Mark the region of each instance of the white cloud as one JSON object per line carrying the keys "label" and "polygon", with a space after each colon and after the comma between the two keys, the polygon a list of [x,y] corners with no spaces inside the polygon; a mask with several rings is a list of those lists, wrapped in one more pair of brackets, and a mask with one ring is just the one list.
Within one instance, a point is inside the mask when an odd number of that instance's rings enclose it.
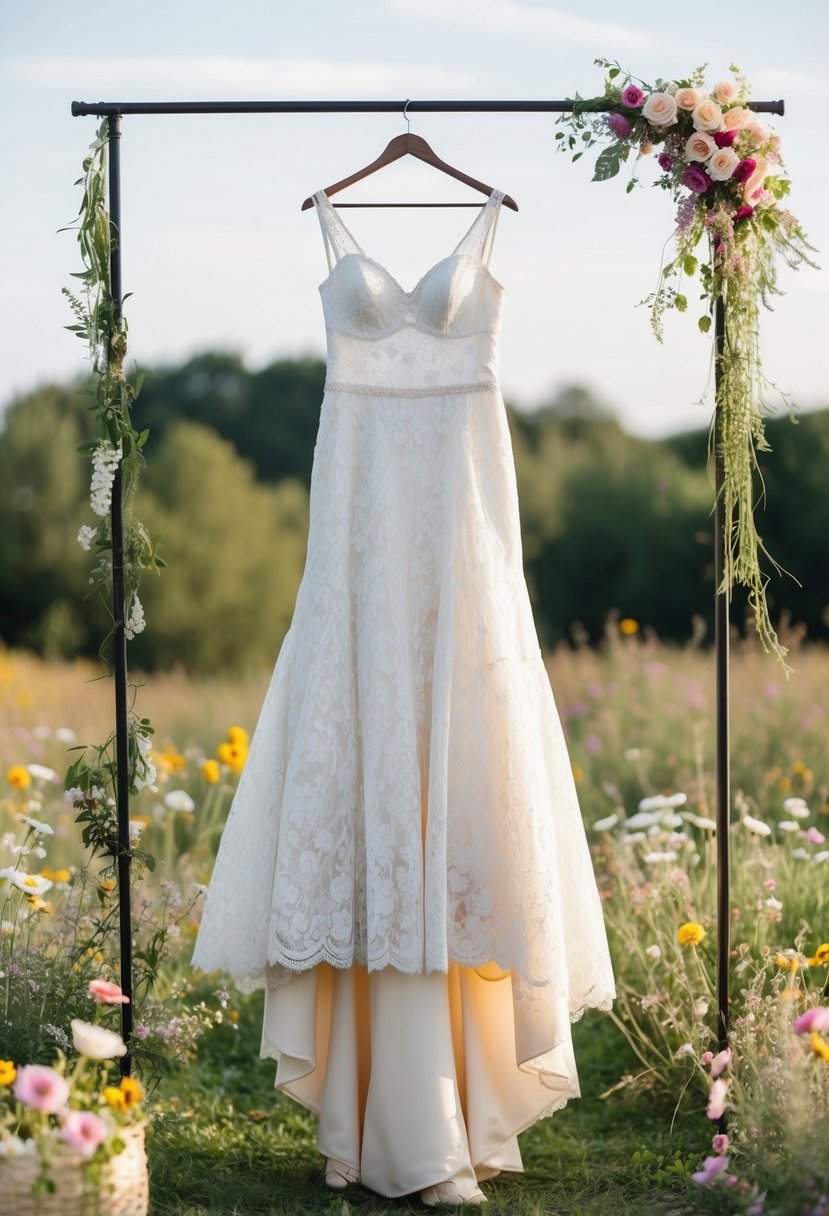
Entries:
{"label": "white cloud", "polygon": [[[787,68],[769,66],[753,70],[750,77],[753,96],[766,98],[770,100],[778,98],[787,93],[799,94],[811,97],[829,97],[829,78]],[[769,116],[769,121],[774,122],[774,116]]]}
{"label": "white cloud", "polygon": [[97,100],[103,88],[123,99],[125,91],[165,89],[172,97],[187,93],[197,98],[221,91],[226,94],[266,99],[343,96],[368,97],[431,90],[453,93],[469,89],[475,78],[471,73],[413,63],[373,60],[339,61],[300,56],[273,57],[217,56],[147,56],[95,57],[29,56],[2,63],[3,73],[29,85],[71,87],[86,100]]}
{"label": "white cloud", "polygon": [[430,22],[439,21],[512,34],[536,37],[544,36],[563,41],[639,49],[654,46],[654,39],[651,34],[631,26],[593,20],[573,15],[560,9],[523,3],[518,0],[411,0],[388,0],[388,11],[397,15]]}

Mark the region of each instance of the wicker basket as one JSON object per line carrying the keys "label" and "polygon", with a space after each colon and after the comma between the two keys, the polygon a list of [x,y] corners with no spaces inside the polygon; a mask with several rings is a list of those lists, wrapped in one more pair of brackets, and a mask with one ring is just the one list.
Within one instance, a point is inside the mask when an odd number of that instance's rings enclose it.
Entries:
{"label": "wicker basket", "polygon": [[41,1168],[38,1155],[0,1158],[0,1194],[3,1198],[4,1210],[17,1216],[146,1216],[149,1202],[149,1183],[144,1139],[145,1120],[119,1129],[119,1135],[125,1145],[123,1151],[104,1162],[101,1168],[100,1183],[96,1187],[87,1176],[81,1155],[60,1143],[52,1152],[52,1173],[57,1189],[51,1194],[32,1195],[32,1188]]}

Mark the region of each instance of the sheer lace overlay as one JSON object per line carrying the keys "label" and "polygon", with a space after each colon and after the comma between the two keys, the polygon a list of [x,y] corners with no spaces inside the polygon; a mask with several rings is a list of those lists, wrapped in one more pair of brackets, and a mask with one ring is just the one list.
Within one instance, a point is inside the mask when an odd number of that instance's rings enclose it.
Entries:
{"label": "sheer lace overlay", "polygon": [[[320,288],[327,333],[328,377],[314,453],[307,559],[291,625],[280,650],[220,844],[193,958],[194,966],[230,972],[241,990],[278,986],[319,963],[424,972],[492,963],[511,973],[515,1005],[528,1011],[528,1026],[553,1026],[559,1043],[570,1033],[565,1024],[589,1007],[610,1008],[615,994],[602,910],[562,730],[538,642],[523,570],[514,460],[497,369],[501,290],[485,262],[503,193],[495,190],[460,243],[408,293],[357,245],[322,190],[314,196],[331,272]],[[537,1052],[528,1041],[525,1060],[550,1048],[549,1035]]]}

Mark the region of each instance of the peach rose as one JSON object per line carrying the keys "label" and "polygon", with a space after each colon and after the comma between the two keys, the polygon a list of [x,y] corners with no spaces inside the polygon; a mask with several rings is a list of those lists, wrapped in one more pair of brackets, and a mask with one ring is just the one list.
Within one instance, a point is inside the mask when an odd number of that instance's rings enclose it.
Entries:
{"label": "peach rose", "polygon": [[729,179],[740,162],[739,158],[732,148],[726,147],[716,151],[708,163],[707,170],[710,176],[717,181],[724,181]]}
{"label": "peach rose", "polygon": [[750,133],[758,143],[764,143],[770,137],[770,130],[768,126],[757,119],[752,114],[752,118],[744,124],[742,130]]}
{"label": "peach rose", "polygon": [[717,101],[722,105],[726,105],[734,101],[737,93],[737,89],[735,83],[729,80],[725,80],[715,84],[714,93]]}
{"label": "peach rose", "polygon": [[743,197],[746,203],[752,203],[752,197],[756,191],[762,190],[763,184],[768,168],[768,163],[765,157],[759,156],[756,159],[756,166],[751,176],[747,179],[743,188]]}
{"label": "peach rose", "polygon": [[679,109],[688,111],[692,111],[696,106],[703,96],[699,90],[689,87],[677,89],[675,96],[676,103]]}
{"label": "peach rose", "polygon": [[752,112],[742,107],[737,106],[726,110],[722,116],[722,125],[725,130],[741,129],[751,120],[753,116]]}
{"label": "peach rose", "polygon": [[703,98],[694,108],[692,112],[692,118],[694,126],[697,130],[712,131],[719,131],[723,125],[723,113],[719,105],[711,99]]}
{"label": "peach rose", "polygon": [[646,141],[641,144],[639,149],[640,155],[648,155],[653,152],[654,146],[650,141]]}
{"label": "peach rose", "polygon": [[705,132],[697,131],[687,140],[684,150],[686,159],[703,162],[708,160],[717,150],[717,146],[714,140]]}
{"label": "peach rose", "polygon": [[663,92],[654,92],[645,101],[642,111],[643,116],[654,126],[669,126],[676,122],[677,108],[677,103],[673,95]]}

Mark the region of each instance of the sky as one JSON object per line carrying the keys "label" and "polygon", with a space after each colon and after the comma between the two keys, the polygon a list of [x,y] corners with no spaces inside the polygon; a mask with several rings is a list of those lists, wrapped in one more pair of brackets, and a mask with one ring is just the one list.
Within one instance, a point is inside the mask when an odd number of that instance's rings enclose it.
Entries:
{"label": "sky", "polygon": [[[0,188],[0,333],[0,411],[17,395],[88,371],[86,346],[63,327],[74,322],[61,290],[83,266],[74,230],[82,197],[78,179],[99,119],[71,117],[71,101],[341,99],[542,99],[601,93],[603,75],[594,58],[617,59],[638,78],[679,78],[706,62],[709,83],[725,78],[734,60],[751,81],[754,99],[786,99],[786,116],[772,119],[792,184],[790,204],[826,263],[829,246],[829,165],[824,124],[829,100],[829,6],[822,0],[724,5],[718,0],[683,5],[527,0],[240,0],[144,0],[138,6],[32,0],[24,6],[0,0],[0,126],[5,170]],[[207,349],[235,352],[252,371],[280,358],[325,354],[325,333],[318,287],[328,271],[316,210],[300,210],[303,199],[371,162],[406,125],[401,114],[124,117],[122,146],[123,267],[129,337],[128,370],[177,363]],[[663,247],[675,228],[671,199],[650,185],[626,195],[624,178],[593,184],[591,152],[575,164],[554,152],[555,116],[548,114],[412,114],[411,126],[441,158],[516,199],[518,212],[502,208],[489,268],[504,287],[499,378],[507,401],[533,410],[569,384],[588,386],[633,434],[658,436],[709,424],[711,343],[697,331],[694,300],[687,316],[670,313],[662,345],[653,337],[643,300],[656,286]],[[829,318],[829,281],[825,270],[782,268],[783,293],[762,320],[764,372],[805,410],[829,405],[829,381],[822,356]],[[407,288],[456,245],[475,213],[465,208],[355,209],[340,212],[362,247]],[[483,200],[481,195],[409,156],[343,192],[338,200]]]}

